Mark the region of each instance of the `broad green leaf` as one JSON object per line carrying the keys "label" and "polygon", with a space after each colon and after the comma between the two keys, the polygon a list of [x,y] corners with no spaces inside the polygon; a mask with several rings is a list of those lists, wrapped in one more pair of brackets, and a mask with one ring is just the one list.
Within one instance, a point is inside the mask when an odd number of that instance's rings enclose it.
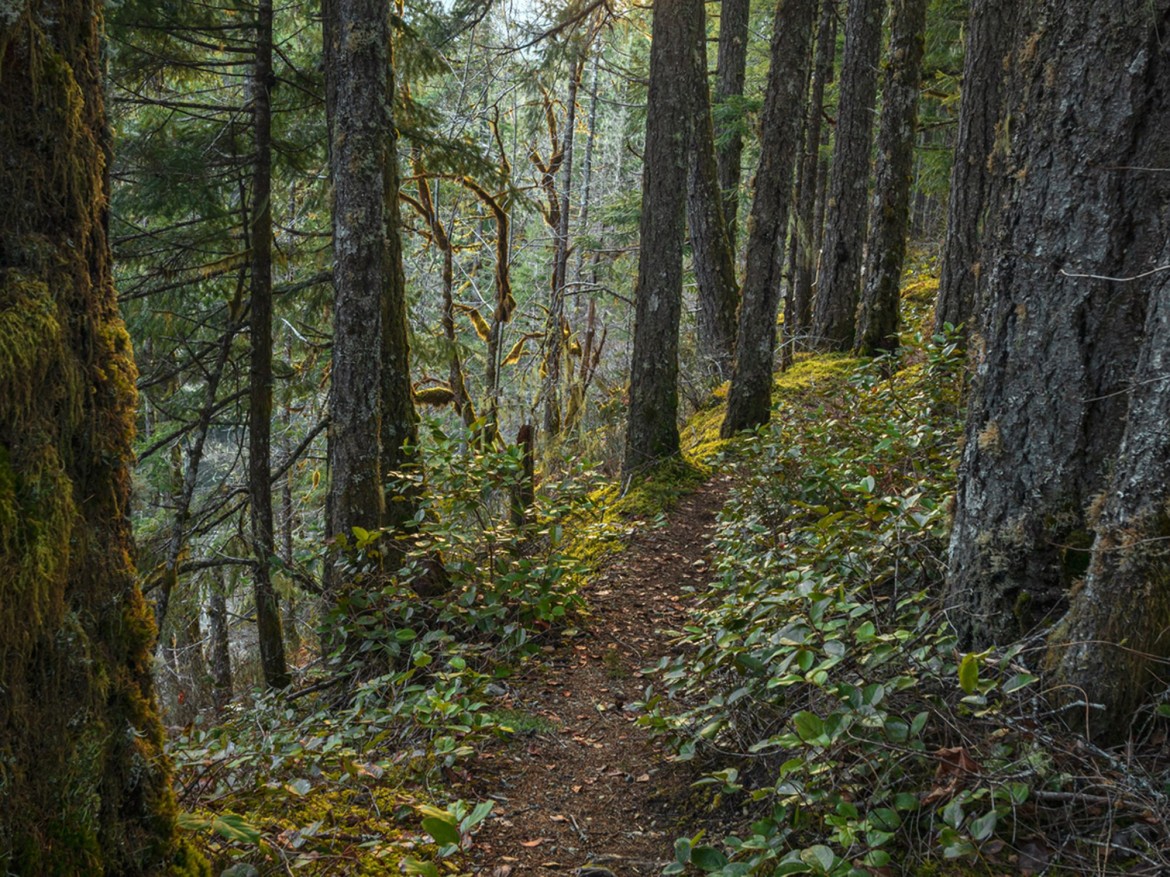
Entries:
{"label": "broad green leaf", "polygon": [[424,862],[414,858],[408,857],[402,860],[402,867],[405,873],[409,874],[420,875],[423,877],[439,877],[439,872],[437,866],[431,862]]}
{"label": "broad green leaf", "polygon": [[706,872],[716,871],[727,865],[728,859],[721,851],[709,846],[700,846],[694,848],[691,853],[691,864]]}
{"label": "broad green leaf", "polygon": [[994,832],[997,822],[997,814],[994,809],[984,815],[972,820],[968,827],[972,837],[977,841],[983,841],[989,838]]}
{"label": "broad green leaf", "polygon": [[960,687],[967,694],[971,694],[976,691],[979,679],[979,656],[969,652],[961,661],[958,672]]}
{"label": "broad green leaf", "polygon": [[1011,693],[1038,681],[1039,677],[1028,673],[1022,673],[1014,676],[1006,682],[1003,689],[1005,693]]}
{"label": "broad green leaf", "polygon": [[461,837],[458,827],[449,821],[433,817],[427,817],[422,820],[422,827],[438,844],[460,844]]}

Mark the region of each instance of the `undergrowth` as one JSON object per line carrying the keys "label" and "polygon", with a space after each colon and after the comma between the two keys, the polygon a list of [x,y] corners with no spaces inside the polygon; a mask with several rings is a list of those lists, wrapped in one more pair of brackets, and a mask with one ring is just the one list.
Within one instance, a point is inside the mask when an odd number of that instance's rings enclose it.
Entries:
{"label": "undergrowth", "polygon": [[[493,706],[498,681],[589,617],[579,590],[604,558],[619,551],[636,526],[663,526],[669,505],[710,474],[700,458],[670,461],[626,485],[602,484],[586,463],[563,464],[539,485],[537,505],[520,517],[515,500],[524,468],[519,448],[479,449],[464,430],[451,435],[431,422],[426,443],[428,484],[413,530],[405,536],[357,529],[341,543],[346,591],[322,617],[322,635],[330,653],[302,674],[299,689],[290,694],[258,693],[207,728],[194,724],[171,742],[181,802],[189,810],[181,820],[216,867],[258,868],[260,873],[347,874],[415,873],[432,876],[465,869],[464,853],[491,806],[448,800],[445,792],[476,748],[494,736],[514,733],[518,718]],[[436,558],[441,558],[445,584],[439,594],[427,591]]]}
{"label": "undergrowth", "polygon": [[710,808],[741,827],[717,847],[696,836],[679,838],[668,873],[865,875],[916,874],[1167,873],[1166,768],[1095,749],[1081,738],[1053,731],[1029,645],[963,655],[937,603],[943,578],[961,418],[962,355],[953,337],[914,338],[897,356],[865,361],[806,359],[783,377],[771,425],[741,442],[736,488],[720,517],[711,582],[690,625],[679,634],[683,656],[658,667],[658,690],[648,690],[643,724],[672,739],[678,758],[700,760]]}

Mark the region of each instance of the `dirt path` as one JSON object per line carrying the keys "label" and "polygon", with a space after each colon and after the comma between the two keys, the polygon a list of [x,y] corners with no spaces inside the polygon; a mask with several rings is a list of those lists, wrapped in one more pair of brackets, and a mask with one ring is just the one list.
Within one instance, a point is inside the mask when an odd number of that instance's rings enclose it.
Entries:
{"label": "dirt path", "polygon": [[[669,763],[645,731],[634,726],[635,715],[626,705],[640,699],[646,683],[641,670],[671,651],[666,631],[685,623],[686,585],[703,586],[706,574],[705,555],[717,513],[726,495],[729,479],[719,476],[679,502],[662,527],[641,524],[622,553],[611,558],[585,591],[594,614],[588,627],[515,680],[499,706],[513,711],[518,734],[512,741],[482,755],[476,767],[475,790],[498,801],[493,815],[475,839],[476,872],[497,877],[573,873],[587,864],[602,865],[619,877],[656,873],[670,859],[673,840],[679,834],[678,813],[693,776],[689,766]],[[582,877],[606,877],[583,870]]]}

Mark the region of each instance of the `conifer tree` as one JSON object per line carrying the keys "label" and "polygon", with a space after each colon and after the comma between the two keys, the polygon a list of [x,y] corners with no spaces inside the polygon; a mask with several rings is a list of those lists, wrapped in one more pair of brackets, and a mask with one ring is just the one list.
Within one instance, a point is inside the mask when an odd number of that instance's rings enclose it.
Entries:
{"label": "conifer tree", "polygon": [[767,422],[770,416],[773,362],[785,240],[790,210],[794,167],[800,146],[801,115],[790,110],[801,103],[807,84],[812,31],[817,5],[816,0],[777,0],[769,77],[761,126],[761,161],[753,184],[754,193],[750,215],[743,300],[739,312],[735,367],[728,396],[727,412],[720,431],[724,437]]}
{"label": "conifer tree", "polygon": [[818,348],[828,350],[847,350],[853,343],[867,215],[872,135],[877,85],[877,69],[882,43],[882,21],[886,0],[849,0],[841,74],[840,97],[828,198],[828,214],[813,312],[813,340]]}
{"label": "conifer tree", "polygon": [[190,856],[175,837],[175,805],[150,676],[150,655],[156,628],[136,582],[128,514],[136,375],[130,342],[116,308],[108,240],[108,149],[101,62],[102,9],[94,0],[62,4],[25,0],[0,11],[0,155],[0,433],[0,872],[22,874],[206,875],[207,867]]}
{"label": "conifer tree", "polygon": [[687,148],[692,120],[690,78],[696,44],[695,36],[702,18],[702,0],[657,0],[654,9],[643,177],[635,329],[630,378],[624,469],[629,474],[678,453],[678,334],[681,309],[687,163]]}

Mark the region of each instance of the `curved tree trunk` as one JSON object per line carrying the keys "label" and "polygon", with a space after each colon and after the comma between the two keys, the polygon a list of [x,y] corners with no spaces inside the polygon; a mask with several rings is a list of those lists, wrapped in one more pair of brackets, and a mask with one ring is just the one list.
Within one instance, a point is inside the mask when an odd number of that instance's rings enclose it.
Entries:
{"label": "curved tree trunk", "polygon": [[734,354],[737,310],[739,294],[735,273],[734,252],[723,213],[724,207],[717,172],[716,156],[707,78],[706,31],[705,22],[701,22],[695,33],[696,46],[691,58],[690,84],[693,90],[691,105],[693,113],[690,146],[690,168],[687,198],[687,218],[693,255],[693,265],[698,287],[698,350],[704,365],[719,383],[729,376]]}
{"label": "curved tree trunk", "polygon": [[725,437],[769,421],[771,408],[772,370],[783,262],[782,247],[786,235],[795,163],[800,144],[801,116],[791,109],[802,104],[808,76],[810,42],[817,4],[816,0],[777,0],[771,62],[761,125],[761,160],[754,182],[754,194],[750,218],[743,299],[739,314],[735,367],[721,433]]}
{"label": "curved tree trunk", "polygon": [[883,107],[878,142],[878,154],[862,295],[858,312],[858,322],[854,352],[866,356],[897,349],[900,318],[900,288],[907,241],[918,102],[926,23],[927,0],[892,0],[891,31],[883,93]]}
{"label": "curved tree trunk", "polygon": [[935,313],[935,332],[942,331],[946,325],[968,325],[977,314],[977,289],[982,268],[980,255],[983,219],[988,206],[990,175],[989,164],[1004,96],[1002,73],[997,71],[1012,48],[1013,22],[1019,6],[1018,0],[972,0],[967,39],[958,132],[950,183],[947,226],[941,261],[939,290]]}
{"label": "curved tree trunk", "polygon": [[[1162,293],[1163,272],[1125,283],[1105,278],[1136,278],[1165,263],[1170,211],[1170,178],[1151,169],[1170,167],[1167,109],[1163,97],[1170,82],[1158,36],[1166,27],[1166,1],[1079,0],[1075,3],[1035,0],[1021,5],[995,151],[997,181],[983,251],[987,301],[982,350],[977,363],[955,509],[947,598],[963,643],[976,646],[1013,639],[1059,611],[1084,572],[1094,524],[1087,510],[1108,484],[1111,467],[1123,477],[1137,462],[1118,457],[1149,296]],[[1117,518],[1136,513],[1136,496],[1103,501]],[[1004,68],[998,55],[985,59],[995,72],[974,68],[977,75],[998,75]],[[1108,514],[1102,521],[1102,551],[1110,537]]]}
{"label": "curved tree trunk", "polygon": [[688,146],[692,115],[689,72],[692,68],[698,25],[702,18],[702,0],[657,0],[654,6],[643,176],[635,323],[629,391],[630,399],[623,470],[628,475],[679,452],[677,415],[678,335],[681,307]]}
{"label": "curved tree trunk", "polygon": [[877,67],[882,41],[882,20],[886,0],[849,0],[833,161],[828,198],[828,221],[822,253],[813,318],[814,343],[819,349],[847,351],[853,343],[862,261],[862,248],[866,235],[871,143],[877,84]]}
{"label": "curved tree trunk", "polygon": [[714,126],[718,183],[723,195],[723,213],[727,228],[727,237],[733,252],[737,242],[737,222],[743,146],[742,125],[726,105],[743,98],[750,17],[750,0],[721,0],[714,100],[717,107],[724,108]]}
{"label": "curved tree trunk", "polygon": [[136,584],[129,508],[136,373],[129,339],[118,315],[108,241],[108,144],[101,76],[101,4],[88,0],[65,4],[36,1],[8,3],[0,23],[0,393],[0,872],[22,874],[119,874],[208,873],[205,865],[188,858],[175,837],[175,804],[150,675],[154,620]]}

